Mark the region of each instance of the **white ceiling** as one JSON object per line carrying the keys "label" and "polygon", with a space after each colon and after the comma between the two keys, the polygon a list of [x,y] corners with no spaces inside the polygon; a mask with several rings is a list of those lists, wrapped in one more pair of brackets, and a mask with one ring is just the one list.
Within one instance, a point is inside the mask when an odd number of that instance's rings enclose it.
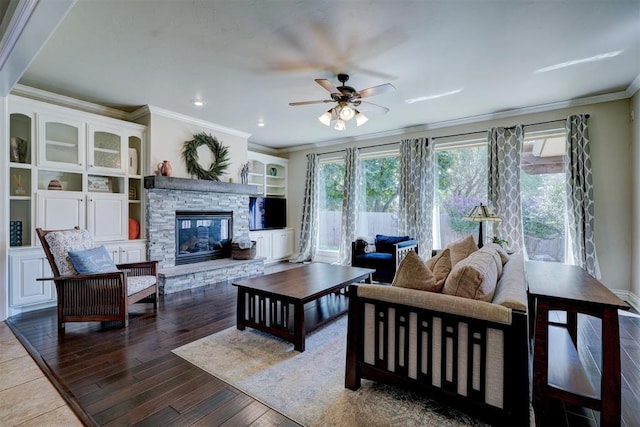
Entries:
{"label": "white ceiling", "polygon": [[[369,135],[503,111],[634,89],[640,72],[640,0],[536,0],[415,1],[397,0],[180,0],[78,0],[18,83],[95,103],[130,110],[148,104],[251,134],[249,142],[277,148]],[[371,102],[391,108],[385,116],[370,116],[369,122],[358,128],[350,121],[343,133],[321,124],[316,118],[330,107],[326,104],[291,107],[288,102],[327,99],[329,94],[313,80],[326,77],[338,85],[335,76],[339,71],[351,74],[349,85],[359,89],[390,82],[397,91],[370,98]],[[404,100],[450,93],[456,93],[410,104]],[[589,58],[585,61],[544,72],[536,70]],[[192,105],[190,100],[200,97],[207,102],[201,109]],[[261,119],[265,127],[256,126]]]}

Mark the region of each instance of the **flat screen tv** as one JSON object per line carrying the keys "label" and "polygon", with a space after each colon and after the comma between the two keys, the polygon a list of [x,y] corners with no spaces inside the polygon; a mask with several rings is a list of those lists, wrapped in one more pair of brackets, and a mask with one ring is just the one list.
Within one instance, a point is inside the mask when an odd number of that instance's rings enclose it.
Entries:
{"label": "flat screen tv", "polygon": [[258,230],[286,228],[287,224],[286,217],[286,199],[273,197],[250,197],[249,202],[249,229],[253,231]]}

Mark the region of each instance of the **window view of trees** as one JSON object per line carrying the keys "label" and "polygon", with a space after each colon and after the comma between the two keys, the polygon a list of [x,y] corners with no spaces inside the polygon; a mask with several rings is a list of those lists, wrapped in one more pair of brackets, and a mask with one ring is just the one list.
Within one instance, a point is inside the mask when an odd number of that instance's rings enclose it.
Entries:
{"label": "window view of trees", "polygon": [[[521,190],[524,242],[528,258],[543,261],[564,262],[566,207],[565,177],[562,167],[562,155],[566,142],[566,137],[552,136],[545,138],[529,139],[525,141],[521,163]],[[545,151],[537,150],[535,155],[529,154],[534,152],[533,147],[537,142],[539,146],[546,146],[555,156],[546,155]]]}
{"label": "window view of trees", "polygon": [[340,161],[326,162],[321,163],[319,169],[319,183],[320,188],[319,207],[319,249],[327,251],[338,251],[340,243],[341,218],[344,178],[344,163],[341,159]]}
{"label": "window view of trees", "polygon": [[461,219],[470,212],[472,208],[481,202],[486,204],[487,196],[487,144],[476,144],[447,149],[437,150],[436,154],[437,166],[437,204],[439,215],[439,227],[440,247],[444,247],[450,243],[469,234],[477,233],[479,224]]}
{"label": "window view of trees", "polygon": [[[565,179],[562,170],[562,156],[565,140],[555,135],[546,139],[544,144],[556,144],[554,157],[545,157],[545,153],[537,153],[531,158],[533,139],[526,140],[523,149],[523,165],[521,171],[521,188],[524,243],[529,259],[564,262],[566,208],[565,195]],[[469,234],[477,235],[478,223],[461,219],[480,203],[487,203],[487,143],[472,143],[440,148],[436,147],[436,213],[435,228],[440,240],[434,242],[435,247],[442,247]],[[361,156],[361,180],[360,215],[357,234],[363,236],[373,236],[377,234],[398,234],[398,215],[399,163],[398,152],[373,155]],[[338,251],[341,237],[341,217],[344,182],[344,161],[340,159],[320,163],[320,251]]]}
{"label": "window view of trees", "polygon": [[361,186],[364,197],[360,197],[361,202],[358,235],[373,236],[377,234],[396,235],[398,231],[398,200],[399,178],[399,158],[397,153],[383,157],[365,158],[360,161],[363,182]]}

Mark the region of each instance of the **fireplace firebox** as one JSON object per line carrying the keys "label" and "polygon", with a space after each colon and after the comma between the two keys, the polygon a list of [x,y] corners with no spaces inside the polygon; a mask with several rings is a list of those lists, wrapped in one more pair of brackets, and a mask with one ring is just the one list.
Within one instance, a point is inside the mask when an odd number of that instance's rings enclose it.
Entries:
{"label": "fireplace firebox", "polygon": [[180,265],[222,258],[227,258],[231,256],[231,243],[233,236],[233,212],[226,212],[217,211],[213,212],[201,211],[176,211],[176,234],[176,265]]}

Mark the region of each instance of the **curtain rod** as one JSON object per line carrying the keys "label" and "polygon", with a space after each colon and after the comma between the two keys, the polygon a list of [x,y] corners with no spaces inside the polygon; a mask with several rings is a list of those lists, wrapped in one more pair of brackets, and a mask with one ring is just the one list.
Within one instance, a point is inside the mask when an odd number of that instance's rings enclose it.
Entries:
{"label": "curtain rod", "polygon": [[[473,135],[483,133],[485,133],[489,130],[483,130],[481,131],[476,131],[457,134],[448,135],[431,137],[432,140],[445,138],[449,138],[463,136]],[[539,125],[553,123],[566,122],[566,119],[558,119],[546,121],[527,124],[521,125],[524,127],[534,126]],[[361,149],[380,147],[399,144],[399,140],[395,142],[392,142],[383,144],[360,147],[357,147]],[[345,151],[345,149],[339,149],[341,150],[328,151],[330,152],[317,153],[317,155],[323,155],[339,153]],[[506,127],[505,129],[514,129],[515,125],[510,127]],[[589,114],[585,114],[586,119],[590,117]]]}

